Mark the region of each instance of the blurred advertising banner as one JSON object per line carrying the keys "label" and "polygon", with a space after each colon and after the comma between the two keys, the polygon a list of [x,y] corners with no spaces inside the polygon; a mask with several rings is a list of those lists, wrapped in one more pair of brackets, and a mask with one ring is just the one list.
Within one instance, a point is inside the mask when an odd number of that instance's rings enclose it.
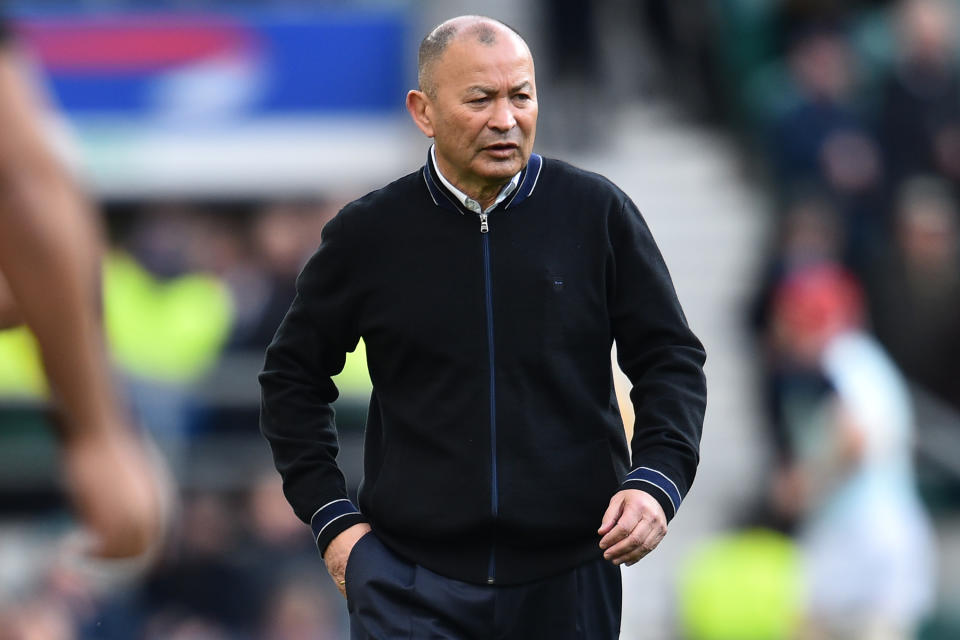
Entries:
{"label": "blurred advertising banner", "polygon": [[248,14],[38,15],[21,19],[18,28],[43,66],[62,106],[72,114],[123,114],[185,118],[251,117],[287,113],[348,112],[393,112],[402,103],[406,86],[405,16],[396,12],[320,12],[290,14],[261,12]]}
{"label": "blurred advertising banner", "polygon": [[415,80],[415,46],[410,43],[408,14],[394,5],[383,8],[340,9],[266,8],[253,11],[149,11],[123,12],[51,10],[14,12],[17,32],[42,69],[47,86],[79,135],[85,165],[99,191],[122,196],[158,192],[213,194],[217,193],[307,191],[366,181],[394,173],[403,147],[391,147],[405,127],[404,96]]}

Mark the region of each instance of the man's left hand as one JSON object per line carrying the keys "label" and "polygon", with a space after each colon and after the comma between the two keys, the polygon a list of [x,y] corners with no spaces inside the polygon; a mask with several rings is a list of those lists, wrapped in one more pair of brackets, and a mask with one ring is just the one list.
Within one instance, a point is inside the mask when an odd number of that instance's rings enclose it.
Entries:
{"label": "man's left hand", "polygon": [[599,545],[604,551],[604,558],[616,565],[624,564],[631,566],[650,552],[660,543],[667,531],[667,521],[663,509],[654,497],[644,491],[633,489],[624,489],[613,495],[597,533],[602,536]]}

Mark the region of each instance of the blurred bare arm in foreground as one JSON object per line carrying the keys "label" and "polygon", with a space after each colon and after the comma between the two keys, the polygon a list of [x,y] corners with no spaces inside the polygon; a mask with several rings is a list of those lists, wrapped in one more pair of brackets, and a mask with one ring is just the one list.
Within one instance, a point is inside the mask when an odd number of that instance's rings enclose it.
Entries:
{"label": "blurred bare arm in foreground", "polygon": [[0,330],[10,328],[22,324],[22,320],[20,316],[11,292],[1,270],[0,272]]}
{"label": "blurred bare arm in foreground", "polygon": [[102,557],[131,557],[149,550],[159,538],[163,523],[160,477],[143,444],[131,430],[112,385],[99,306],[101,237],[96,215],[71,176],[50,148],[41,129],[42,104],[21,71],[13,45],[0,39],[0,327],[24,322],[36,337],[59,417],[59,436],[68,490],[80,519],[94,536],[93,554]]}

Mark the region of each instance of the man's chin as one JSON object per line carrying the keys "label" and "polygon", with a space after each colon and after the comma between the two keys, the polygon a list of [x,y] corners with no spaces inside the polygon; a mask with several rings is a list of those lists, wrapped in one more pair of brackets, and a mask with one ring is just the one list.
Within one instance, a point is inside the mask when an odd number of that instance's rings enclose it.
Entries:
{"label": "man's chin", "polygon": [[477,170],[477,174],[489,180],[509,180],[525,166],[525,160],[517,154],[509,158],[500,160],[492,158],[481,163]]}

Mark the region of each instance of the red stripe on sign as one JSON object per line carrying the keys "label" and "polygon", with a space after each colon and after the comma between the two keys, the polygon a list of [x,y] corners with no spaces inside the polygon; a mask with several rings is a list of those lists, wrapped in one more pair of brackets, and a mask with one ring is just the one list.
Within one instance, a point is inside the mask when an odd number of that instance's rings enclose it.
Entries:
{"label": "red stripe on sign", "polygon": [[108,72],[141,71],[179,65],[226,53],[248,51],[252,48],[253,39],[249,31],[238,25],[189,21],[169,21],[146,23],[142,20],[90,19],[65,21],[29,21],[22,23],[18,29],[45,68],[52,72]]}

